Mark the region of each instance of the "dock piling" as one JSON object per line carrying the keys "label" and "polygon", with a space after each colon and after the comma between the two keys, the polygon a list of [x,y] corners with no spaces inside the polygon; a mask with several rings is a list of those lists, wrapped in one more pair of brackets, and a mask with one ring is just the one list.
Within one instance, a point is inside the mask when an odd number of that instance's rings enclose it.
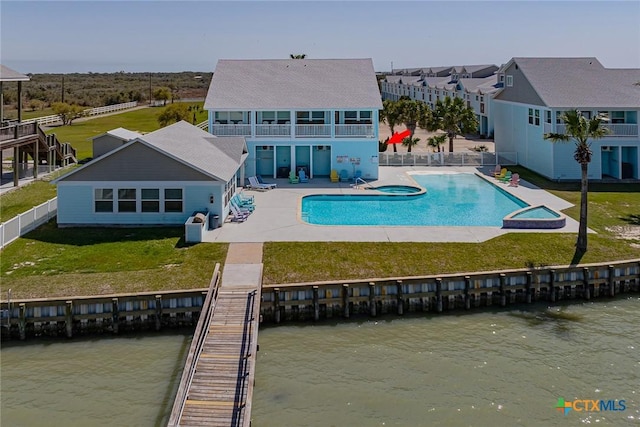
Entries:
{"label": "dock piling", "polygon": [[368,286],[369,292],[369,308],[370,316],[372,317],[376,317],[377,313],[376,301],[375,296],[375,283],[373,282],[369,282]]}
{"label": "dock piling", "polygon": [[72,301],[66,301],[65,310],[65,326],[66,334],[67,338],[72,338],[73,332],[73,306]]}

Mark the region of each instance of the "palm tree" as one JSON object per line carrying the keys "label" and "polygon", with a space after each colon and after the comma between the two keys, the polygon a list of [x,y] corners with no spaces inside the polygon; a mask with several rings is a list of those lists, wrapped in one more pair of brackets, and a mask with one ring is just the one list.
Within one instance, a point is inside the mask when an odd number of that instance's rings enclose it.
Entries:
{"label": "palm tree", "polygon": [[427,141],[427,145],[433,148],[434,151],[440,152],[441,145],[445,143],[447,138],[447,134],[442,134],[436,135],[429,137]]}
{"label": "palm tree", "polygon": [[608,133],[608,129],[601,126],[603,122],[607,120],[604,116],[598,115],[591,119],[586,118],[577,110],[570,110],[563,113],[561,117],[565,124],[565,133],[549,133],[544,135],[544,139],[550,140],[554,142],[565,142],[573,140],[576,147],[574,154],[574,159],[580,164],[581,170],[581,188],[580,215],[578,236],[576,244],[576,248],[578,252],[583,253],[587,251],[587,218],[588,196],[588,165],[591,161],[592,155],[590,139],[597,139],[603,137]]}
{"label": "palm tree", "polygon": [[290,59],[304,59],[306,58],[306,54],[290,54]]}
{"label": "palm tree", "polygon": [[433,111],[432,118],[429,123],[428,130],[431,131],[441,130],[445,132],[449,139],[449,152],[453,152],[453,142],[456,136],[466,133],[475,132],[478,127],[478,121],[475,113],[473,109],[466,106],[463,99],[457,97],[453,99],[447,96],[444,100],[437,100],[435,108]]}
{"label": "palm tree", "polygon": [[416,145],[420,140],[420,138],[416,137],[415,138],[410,136],[405,138],[402,141],[402,145],[408,147],[408,152],[411,152],[411,148]]}
{"label": "palm tree", "polygon": [[420,101],[408,99],[400,99],[397,104],[397,108],[399,115],[399,119],[411,133],[407,139],[411,142],[406,144],[403,140],[403,145],[408,146],[408,152],[411,152],[411,148],[417,141],[414,142],[414,134],[417,127],[426,128],[430,118],[430,111],[427,105]]}
{"label": "palm tree", "polygon": [[[389,127],[392,135],[394,134],[395,125],[396,126],[402,123],[400,119],[399,112],[397,106],[398,102],[390,100],[384,100],[383,103],[383,110],[380,111],[379,117],[379,121],[385,121]],[[396,144],[392,144],[394,149],[394,153],[397,152]]]}

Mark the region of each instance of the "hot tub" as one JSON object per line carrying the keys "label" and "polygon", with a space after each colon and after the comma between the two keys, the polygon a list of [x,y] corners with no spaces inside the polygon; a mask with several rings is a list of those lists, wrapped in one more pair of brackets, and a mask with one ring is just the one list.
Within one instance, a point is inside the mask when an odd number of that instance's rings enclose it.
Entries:
{"label": "hot tub", "polygon": [[503,218],[503,228],[528,229],[556,229],[564,227],[566,223],[566,217],[562,214],[544,205],[530,206],[516,211]]}

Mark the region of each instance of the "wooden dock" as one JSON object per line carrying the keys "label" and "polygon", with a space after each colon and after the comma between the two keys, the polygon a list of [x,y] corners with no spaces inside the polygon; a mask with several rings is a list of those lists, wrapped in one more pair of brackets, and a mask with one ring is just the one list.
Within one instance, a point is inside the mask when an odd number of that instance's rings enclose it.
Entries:
{"label": "wooden dock", "polygon": [[249,426],[251,417],[251,403],[253,391],[257,345],[261,289],[262,263],[258,264],[226,264],[220,286],[215,290],[211,290],[210,312],[203,307],[202,325],[198,325],[186,364],[168,425],[175,426]]}

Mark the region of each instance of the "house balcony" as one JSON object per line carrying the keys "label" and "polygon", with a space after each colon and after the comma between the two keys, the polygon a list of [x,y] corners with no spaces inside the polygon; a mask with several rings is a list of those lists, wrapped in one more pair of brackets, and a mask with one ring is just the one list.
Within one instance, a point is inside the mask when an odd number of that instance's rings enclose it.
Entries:
{"label": "house balcony", "polygon": [[[604,137],[638,137],[639,133],[639,128],[638,124],[618,124],[604,123],[600,125],[606,129],[610,132]],[[556,133],[565,133],[566,129],[566,125],[562,124],[556,124]],[[545,133],[547,133],[546,127],[545,123]]]}
{"label": "house balcony", "polygon": [[370,138],[374,137],[374,128],[372,124],[336,124],[335,127],[335,137],[363,137]]}
{"label": "house balcony", "polygon": [[243,136],[249,138],[271,138],[275,137],[290,138],[369,138],[373,138],[375,134],[375,128],[373,124],[338,124],[334,125],[328,124],[265,124],[255,125],[252,134],[252,125],[248,124],[213,124],[212,134],[216,136]]}

